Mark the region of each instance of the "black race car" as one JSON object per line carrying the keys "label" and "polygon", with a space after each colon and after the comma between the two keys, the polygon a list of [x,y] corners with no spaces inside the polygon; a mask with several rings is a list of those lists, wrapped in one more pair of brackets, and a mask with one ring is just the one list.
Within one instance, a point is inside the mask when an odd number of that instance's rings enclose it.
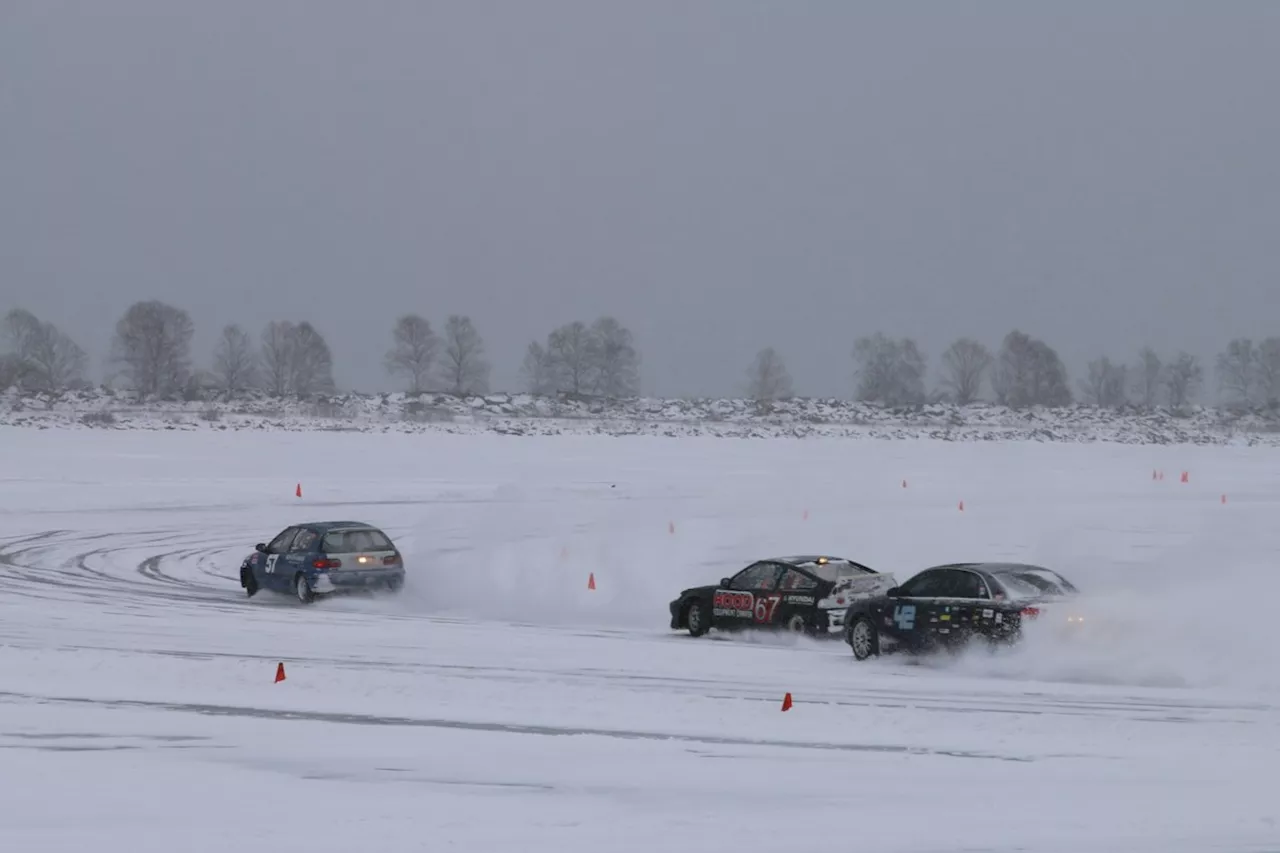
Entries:
{"label": "black race car", "polygon": [[897,583],[892,574],[882,573],[850,560],[823,556],[793,556],[767,559],[752,563],[731,577],[723,578],[719,584],[686,589],[669,605],[672,630],[687,629],[692,636],[700,636],[711,630],[780,629],[817,635],[840,634],[847,606],[851,601],[883,592]]}
{"label": "black race car", "polygon": [[[976,637],[996,645],[1013,643],[1021,638],[1024,620],[1039,618],[1046,610],[1057,613],[1079,593],[1076,587],[1056,572],[1039,566],[1015,563],[955,563],[926,568],[901,585],[876,596],[854,602],[845,611],[843,634],[857,660],[897,650],[919,653],[943,649],[959,649]],[[1063,618],[1064,624],[1074,624],[1078,618],[1068,611]]]}

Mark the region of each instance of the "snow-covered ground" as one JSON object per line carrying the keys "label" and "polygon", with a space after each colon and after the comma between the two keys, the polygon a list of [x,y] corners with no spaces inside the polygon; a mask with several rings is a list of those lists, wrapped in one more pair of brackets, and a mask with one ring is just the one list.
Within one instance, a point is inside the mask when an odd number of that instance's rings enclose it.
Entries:
{"label": "snow-covered ground", "polygon": [[[1266,447],[916,441],[738,441],[573,435],[556,437],[254,430],[73,430],[0,428],[0,851],[38,851],[578,851],[797,849],[901,851],[1256,851],[1280,849],[1280,679],[1270,604],[1280,592],[1280,452]],[[792,639],[694,638],[667,630],[667,602],[684,586],[713,581],[761,555],[829,550],[905,576],[933,562],[1006,557],[1050,564],[1083,586],[1106,631],[1068,646],[1034,635],[1018,650],[913,664],[894,657],[856,664],[843,644]],[[294,521],[343,517],[375,522],[397,537],[410,558],[411,584],[399,599],[327,601],[305,608],[284,597],[243,598],[235,570],[248,549]]]}
{"label": "snow-covered ground", "polygon": [[0,393],[0,424],[38,428],[248,431],[352,431],[390,433],[500,434],[529,436],[586,435],[688,437],[933,439],[951,441],[1031,440],[1040,442],[1280,446],[1280,411],[1245,413],[1199,406],[1183,411],[1106,410],[1083,405],[1052,409],[1014,410],[986,403],[961,406],[942,404],[895,408],[837,399],[799,399],[779,402],[764,411],[753,401],[741,399],[650,399],[606,400],[496,393],[484,396],[461,397],[439,394],[351,394],[311,400],[282,399],[259,393],[230,400],[137,402],[124,395],[99,389],[53,395]]}

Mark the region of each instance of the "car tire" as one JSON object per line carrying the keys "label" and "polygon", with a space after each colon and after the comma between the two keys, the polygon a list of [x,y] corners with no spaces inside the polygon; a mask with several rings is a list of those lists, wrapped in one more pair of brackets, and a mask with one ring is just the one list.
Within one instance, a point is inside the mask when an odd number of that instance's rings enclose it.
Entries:
{"label": "car tire", "polygon": [[788,632],[800,634],[808,633],[809,630],[808,625],[803,615],[799,614],[795,614],[785,623],[785,627]]}
{"label": "car tire", "polygon": [[393,594],[397,594],[402,591],[404,582],[402,578],[388,582],[387,587],[388,591]]}
{"label": "car tire", "polygon": [[704,602],[699,599],[694,599],[685,607],[685,624],[691,636],[698,637],[706,634],[710,627],[710,617]]}
{"label": "car tire", "polygon": [[251,568],[243,565],[240,570],[240,578],[241,586],[245,589],[247,597],[253,597],[259,590],[258,584]]}
{"label": "car tire", "polygon": [[848,630],[847,639],[856,660],[862,661],[879,654],[878,631],[867,616],[858,616]]}
{"label": "car tire", "polygon": [[299,573],[295,576],[294,583],[295,593],[299,601],[304,604],[311,604],[315,599],[315,594],[306,578],[305,574]]}

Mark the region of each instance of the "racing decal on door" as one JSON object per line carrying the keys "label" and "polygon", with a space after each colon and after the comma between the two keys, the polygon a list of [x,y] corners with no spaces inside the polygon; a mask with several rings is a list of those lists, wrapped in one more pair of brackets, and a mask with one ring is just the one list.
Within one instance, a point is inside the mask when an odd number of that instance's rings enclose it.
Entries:
{"label": "racing decal on door", "polygon": [[737,592],[716,590],[713,601],[713,615],[726,617],[753,618],[755,607],[755,599],[753,594],[749,592]]}
{"label": "racing decal on door", "polygon": [[754,620],[758,623],[766,624],[772,622],[778,605],[782,597],[779,595],[775,594],[756,599],[753,612]]}
{"label": "racing decal on door", "polygon": [[916,605],[897,605],[894,610],[893,616],[893,620],[899,630],[908,631],[914,628],[916,613]]}
{"label": "racing decal on door", "polygon": [[269,554],[266,559],[265,568],[265,573],[274,573],[279,554]]}

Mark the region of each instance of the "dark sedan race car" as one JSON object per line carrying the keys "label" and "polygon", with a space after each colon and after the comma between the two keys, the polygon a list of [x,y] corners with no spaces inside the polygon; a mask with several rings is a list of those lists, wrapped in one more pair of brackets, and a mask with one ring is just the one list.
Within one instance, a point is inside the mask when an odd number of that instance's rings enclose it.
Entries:
{"label": "dark sedan race car", "polygon": [[1051,612],[1063,626],[1072,626],[1083,618],[1075,615],[1071,605],[1079,590],[1053,570],[1029,564],[992,562],[946,564],[925,569],[902,584],[879,595],[853,602],[847,609],[843,623],[844,637],[858,660],[898,650],[914,653],[961,649],[977,637],[993,645],[1011,644],[1021,639],[1024,621],[1038,619]]}
{"label": "dark sedan race car", "polygon": [[700,636],[712,629],[727,631],[747,629],[784,630],[821,636],[840,635],[847,605],[853,601],[885,591],[897,582],[892,574],[882,573],[850,560],[824,556],[793,556],[767,559],[752,563],[731,577],[723,578],[719,584],[685,589],[669,604],[672,630],[687,629],[692,636]]}
{"label": "dark sedan race car", "polygon": [[373,525],[351,521],[331,521],[300,524],[286,528],[268,544],[259,543],[240,566],[240,583],[250,598],[262,589],[294,594],[302,603],[311,603],[316,597],[342,592],[386,590],[393,592],[399,591],[404,583],[405,571],[402,555],[388,536]]}

